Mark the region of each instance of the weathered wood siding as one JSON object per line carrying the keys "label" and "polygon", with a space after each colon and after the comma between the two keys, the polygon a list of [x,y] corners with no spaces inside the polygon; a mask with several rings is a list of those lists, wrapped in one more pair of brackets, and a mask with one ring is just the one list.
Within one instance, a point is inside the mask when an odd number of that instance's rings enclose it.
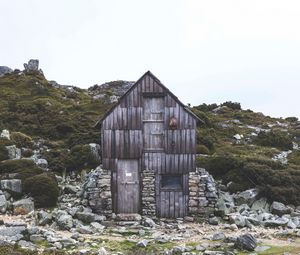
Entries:
{"label": "weathered wood siding", "polygon": [[[138,159],[141,161],[139,172],[145,169],[150,169],[156,173],[156,193],[157,211],[158,215],[165,217],[181,217],[186,215],[188,200],[188,172],[195,170],[195,140],[196,120],[173,95],[152,76],[146,74],[120,99],[119,103],[102,122],[101,128],[103,168],[117,171],[118,160],[129,159]],[[183,181],[183,191],[164,191],[160,190],[160,176],[163,174],[178,174],[182,175]],[[177,127],[173,129],[169,125],[170,117],[175,117],[177,121]],[[112,185],[116,185],[116,174],[112,174]],[[115,207],[117,198],[115,196],[114,203]]]}

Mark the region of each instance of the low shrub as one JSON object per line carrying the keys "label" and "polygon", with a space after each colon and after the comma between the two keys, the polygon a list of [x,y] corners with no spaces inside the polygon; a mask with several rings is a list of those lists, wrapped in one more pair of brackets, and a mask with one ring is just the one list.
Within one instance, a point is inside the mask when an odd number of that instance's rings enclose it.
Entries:
{"label": "low shrub", "polygon": [[43,171],[35,165],[33,161],[25,159],[20,159],[22,160],[8,160],[1,162],[0,163],[0,174],[11,173],[15,173],[17,174],[17,178],[24,180],[31,177],[42,173]]}
{"label": "low shrub", "polygon": [[76,171],[80,170],[84,168],[94,168],[99,165],[100,162],[92,155],[91,150],[89,145],[75,145],[75,146],[71,148],[69,161],[67,166],[67,170],[70,171]]}
{"label": "low shrub", "polygon": [[210,153],[209,149],[204,145],[200,144],[197,144],[196,147],[196,154],[204,154],[209,155]]}
{"label": "low shrub", "polygon": [[38,207],[52,207],[56,205],[59,193],[59,190],[57,182],[54,175],[52,175],[47,173],[43,173],[26,179],[23,184],[23,191],[27,194],[34,198],[35,206]]}
{"label": "low shrub", "polygon": [[277,130],[273,130],[275,131],[265,132],[260,132],[256,138],[254,139],[254,143],[263,146],[273,147],[284,150],[291,150],[293,147],[293,138],[286,132],[281,131]]}
{"label": "low shrub", "polygon": [[241,104],[237,102],[227,101],[223,103],[222,102],[221,106],[227,106],[227,107],[232,109],[235,110],[241,110]]}
{"label": "low shrub", "polygon": [[11,139],[14,144],[18,147],[20,148],[24,147],[28,148],[32,147],[33,143],[32,138],[29,136],[23,133],[19,132],[12,132],[11,135]]}
{"label": "low shrub", "polygon": [[219,106],[215,103],[211,104],[208,104],[204,103],[198,106],[193,107],[200,111],[205,112],[211,111]]}
{"label": "low shrub", "polygon": [[43,155],[43,157],[47,159],[49,166],[49,168],[53,171],[58,173],[62,173],[67,169],[68,165],[70,162],[70,151],[66,149],[50,149],[52,150],[45,151]]}

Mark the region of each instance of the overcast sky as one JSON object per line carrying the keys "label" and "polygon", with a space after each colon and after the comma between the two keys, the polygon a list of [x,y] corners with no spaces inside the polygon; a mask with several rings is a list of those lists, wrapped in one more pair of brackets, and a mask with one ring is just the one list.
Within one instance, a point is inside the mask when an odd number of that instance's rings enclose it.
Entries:
{"label": "overcast sky", "polygon": [[267,115],[279,117],[295,116],[300,117],[300,0],[294,0],[125,0],[0,0],[0,65],[23,69],[23,63],[32,58],[38,58],[47,79],[56,81],[61,84],[68,84],[86,88],[93,85],[119,79],[136,80],[148,70],[152,71],[182,102],[197,105],[203,103],[220,103],[228,100],[241,102],[243,108],[262,112]]}

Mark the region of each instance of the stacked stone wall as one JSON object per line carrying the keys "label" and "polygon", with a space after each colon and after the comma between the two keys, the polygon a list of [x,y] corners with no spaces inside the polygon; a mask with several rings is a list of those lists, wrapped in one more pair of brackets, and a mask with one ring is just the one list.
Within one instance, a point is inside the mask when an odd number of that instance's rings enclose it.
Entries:
{"label": "stacked stone wall", "polygon": [[206,214],[210,212],[214,209],[218,196],[217,190],[215,182],[213,178],[206,170],[201,168],[197,168],[195,172],[190,172],[189,175],[189,214],[193,216],[199,214]]}
{"label": "stacked stone wall", "polygon": [[142,173],[142,194],[141,198],[142,202],[142,213],[143,215],[154,216],[156,215],[156,210],[155,191],[155,175],[154,171],[150,170],[144,170]]}

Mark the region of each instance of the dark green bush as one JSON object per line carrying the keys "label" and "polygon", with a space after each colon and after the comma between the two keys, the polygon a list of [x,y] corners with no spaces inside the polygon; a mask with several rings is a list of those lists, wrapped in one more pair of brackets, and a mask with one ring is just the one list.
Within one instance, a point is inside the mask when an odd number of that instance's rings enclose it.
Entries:
{"label": "dark green bush", "polygon": [[70,154],[70,159],[68,163],[67,170],[70,171],[76,171],[81,170],[84,168],[94,168],[99,165],[100,162],[92,155],[89,145],[76,145],[71,149]]}
{"label": "dark green bush", "polygon": [[233,110],[241,110],[241,104],[237,102],[227,101],[223,103],[222,102],[221,106],[227,106],[227,107],[232,109]]}
{"label": "dark green bush", "polygon": [[59,190],[57,182],[54,175],[44,173],[37,175],[26,179],[23,184],[23,191],[27,194],[33,197],[36,207],[52,207],[56,205],[59,193]]}
{"label": "dark green bush", "polygon": [[211,104],[208,104],[204,103],[198,106],[193,107],[200,111],[205,112],[211,111],[219,106],[215,103]]}
{"label": "dark green bush", "polygon": [[11,140],[17,147],[21,148],[23,147],[28,148],[32,147],[33,143],[32,138],[20,132],[12,132],[11,135]]}
{"label": "dark green bush", "polygon": [[283,132],[278,130],[274,131],[266,132],[260,132],[256,138],[254,139],[254,143],[263,146],[273,147],[284,150],[291,150],[293,147],[293,139],[287,132]]}
{"label": "dark green bush", "polygon": [[206,155],[210,154],[210,152],[208,148],[204,145],[200,144],[197,144],[196,147],[196,154],[206,154]]}
{"label": "dark green bush", "polygon": [[15,173],[17,174],[17,178],[24,180],[27,178],[34,176],[43,172],[41,169],[36,166],[32,160],[28,160],[22,159],[20,160],[8,160],[1,162],[0,163],[0,174],[11,173]]}
{"label": "dark green bush", "polygon": [[243,163],[240,159],[227,155],[229,156],[223,155],[225,156],[218,156],[206,157],[202,158],[198,161],[198,165],[208,170],[214,177],[219,178],[223,178],[230,170],[237,169],[241,169],[243,165]]}
{"label": "dark green bush", "polygon": [[49,169],[50,169],[55,172],[59,173],[63,173],[63,171],[65,171],[70,163],[70,151],[65,149],[52,149],[45,152],[44,151],[43,157],[47,159],[49,165]]}
{"label": "dark green bush", "polygon": [[8,158],[8,152],[5,146],[0,145],[0,161],[7,160]]}
{"label": "dark green bush", "polygon": [[22,157],[28,158],[32,156],[33,155],[33,151],[30,149],[26,149],[22,150]]}

